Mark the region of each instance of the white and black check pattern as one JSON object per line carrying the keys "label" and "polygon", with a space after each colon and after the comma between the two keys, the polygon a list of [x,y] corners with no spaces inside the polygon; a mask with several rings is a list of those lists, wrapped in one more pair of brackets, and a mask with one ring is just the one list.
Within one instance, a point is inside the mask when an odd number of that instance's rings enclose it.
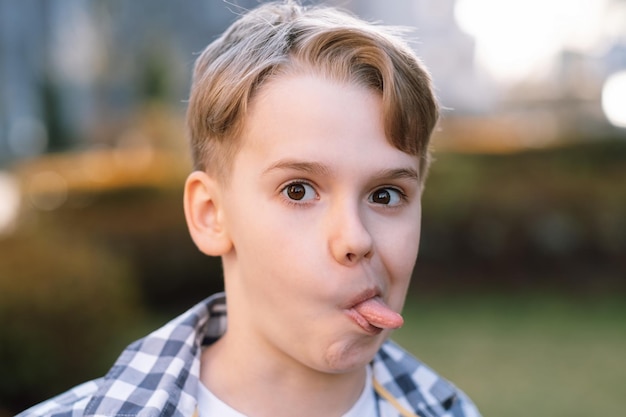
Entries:
{"label": "white and black check pattern", "polygon": [[[412,411],[421,417],[480,417],[480,413],[470,399],[461,391],[397,345],[391,341],[387,341],[381,348],[374,359],[373,364],[374,379],[379,383],[405,408]],[[389,403],[384,401],[382,407],[384,416],[398,417],[398,413]]]}
{"label": "white and black check pattern", "polygon": [[[226,328],[225,294],[216,294],[197,305],[187,312],[144,338],[130,345],[121,355],[105,377],[82,384],[67,392],[22,412],[17,417],[51,416],[58,417],[99,416],[120,417],[192,417],[197,407],[196,393],[199,382],[200,356],[201,347],[212,343],[222,335]],[[374,378],[381,384],[407,409],[416,413],[421,417],[481,417],[476,408],[464,394],[392,342],[386,342],[373,360]],[[383,417],[399,417],[398,411],[385,400],[378,398]]]}

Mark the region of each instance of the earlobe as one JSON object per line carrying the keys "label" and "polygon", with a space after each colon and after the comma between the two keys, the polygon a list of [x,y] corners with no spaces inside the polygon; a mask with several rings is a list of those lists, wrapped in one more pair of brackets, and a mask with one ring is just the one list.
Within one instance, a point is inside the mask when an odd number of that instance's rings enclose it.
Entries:
{"label": "earlobe", "polygon": [[185,184],[184,197],[184,208],[186,220],[191,237],[200,251],[210,256],[220,256],[229,252],[232,247],[232,243],[225,227],[223,219],[223,209],[220,198],[221,187],[217,181],[204,172],[200,171],[194,171],[189,175]]}

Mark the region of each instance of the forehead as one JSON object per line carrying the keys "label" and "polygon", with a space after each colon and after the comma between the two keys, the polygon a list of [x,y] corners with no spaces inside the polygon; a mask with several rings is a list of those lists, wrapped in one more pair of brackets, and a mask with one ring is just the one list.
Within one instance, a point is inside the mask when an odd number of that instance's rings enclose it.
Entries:
{"label": "forehead", "polygon": [[333,164],[357,167],[364,164],[373,164],[385,160],[384,156],[414,162],[416,158],[396,148],[386,136],[383,119],[382,100],[379,93],[355,84],[338,82],[316,75],[300,74],[279,77],[271,80],[261,88],[250,104],[242,132],[240,152],[256,154],[260,158],[266,159],[268,164],[278,158],[293,158],[324,159]]}

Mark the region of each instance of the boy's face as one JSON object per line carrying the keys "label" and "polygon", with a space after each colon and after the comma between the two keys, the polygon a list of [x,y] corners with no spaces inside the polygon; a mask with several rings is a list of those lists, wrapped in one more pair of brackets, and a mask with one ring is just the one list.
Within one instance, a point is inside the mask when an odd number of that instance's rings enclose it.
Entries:
{"label": "boy's face", "polygon": [[387,313],[378,302],[371,313],[355,314],[354,304],[379,295],[391,310],[401,312],[418,249],[421,211],[418,158],[402,152],[389,143],[383,129],[381,100],[377,94],[359,86],[334,83],[317,76],[282,76],[265,85],[251,104],[242,137],[242,145],[234,161],[230,180],[223,193],[223,222],[233,247],[223,258],[229,311],[229,332],[240,332],[252,354],[290,365],[297,364],[328,373],[354,371],[370,361],[389,332],[363,323],[363,317]]}

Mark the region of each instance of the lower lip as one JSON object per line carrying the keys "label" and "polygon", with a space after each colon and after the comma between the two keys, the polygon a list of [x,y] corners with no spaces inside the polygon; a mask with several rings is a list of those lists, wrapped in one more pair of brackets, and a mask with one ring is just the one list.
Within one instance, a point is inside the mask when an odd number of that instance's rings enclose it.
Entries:
{"label": "lower lip", "polygon": [[347,309],[346,313],[350,319],[354,322],[362,329],[367,333],[371,335],[377,335],[381,333],[383,329],[372,325],[359,313],[353,309]]}

